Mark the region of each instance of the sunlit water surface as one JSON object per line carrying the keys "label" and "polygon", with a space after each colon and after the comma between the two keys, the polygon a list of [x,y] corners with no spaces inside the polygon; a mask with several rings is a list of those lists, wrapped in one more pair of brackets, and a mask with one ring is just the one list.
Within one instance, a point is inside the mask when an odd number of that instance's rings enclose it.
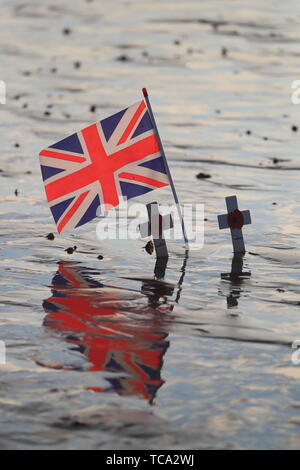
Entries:
{"label": "sunlit water surface", "polygon": [[[299,448],[300,400],[300,369],[291,363],[291,343],[300,338],[299,222],[299,134],[291,128],[300,125],[300,107],[291,103],[291,82],[299,78],[300,7],[298,1],[142,1],[94,2],[55,0],[25,2],[1,0],[0,39],[1,58],[0,79],[7,83],[7,104],[1,106],[0,219],[1,321],[0,338],[7,344],[7,364],[0,366],[0,448],[156,449],[161,448]],[[170,243],[170,256],[164,280],[153,281],[155,260],[142,249],[144,241],[101,241],[96,238],[96,220],[81,229],[51,241],[44,237],[55,229],[44,195],[37,156],[40,149],[139,100],[142,86],[148,88],[181,202],[205,204],[205,245],[194,243],[187,260],[181,242]],[[225,212],[224,196],[237,195],[242,209],[251,209],[253,224],[244,228],[247,251],[244,262],[245,279],[222,276],[230,272],[232,262],[230,234],[217,228],[217,215]],[[144,199],[171,202],[170,190],[162,190]],[[212,175],[207,181],[195,178],[200,171]],[[79,248],[70,256],[63,250],[75,244]]]}

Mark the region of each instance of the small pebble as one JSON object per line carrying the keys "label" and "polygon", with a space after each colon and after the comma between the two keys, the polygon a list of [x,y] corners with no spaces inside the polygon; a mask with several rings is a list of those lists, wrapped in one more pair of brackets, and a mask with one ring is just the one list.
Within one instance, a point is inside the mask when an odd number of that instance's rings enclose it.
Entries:
{"label": "small pebble", "polygon": [[275,202],[273,202],[272,205],[277,205],[277,203]]}
{"label": "small pebble", "polygon": [[18,197],[18,189],[15,189],[14,193],[16,197],[17,195]]}
{"label": "small pebble", "polygon": [[97,259],[102,260],[104,257],[102,255],[98,255],[97,258]]}
{"label": "small pebble", "polygon": [[71,29],[67,28],[64,28],[62,32],[64,35],[69,35],[71,33]]}
{"label": "small pebble", "polygon": [[209,174],[203,173],[201,172],[195,176],[199,179],[207,179],[211,178],[211,175]]}
{"label": "small pebble", "polygon": [[276,158],[273,158],[272,160],[274,164],[278,164],[279,162],[278,158],[274,157]]}
{"label": "small pebble", "polygon": [[125,54],[118,56],[116,59],[116,61],[125,62],[129,62],[130,60],[130,58],[126,55]]}
{"label": "small pebble", "polygon": [[52,233],[50,233],[45,237],[50,240],[54,240],[55,238],[54,234]]}
{"label": "small pebble", "polygon": [[223,57],[227,56],[228,51],[227,48],[223,47],[221,50],[221,53]]}
{"label": "small pebble", "polygon": [[57,71],[57,68],[53,67],[55,68],[51,68],[51,72],[54,73],[58,72]]}
{"label": "small pebble", "polygon": [[69,254],[73,254],[73,253],[76,249],[76,247],[70,247],[64,250],[65,251]]}
{"label": "small pebble", "polygon": [[19,148],[20,146],[20,144],[19,143],[15,143],[14,147],[15,145],[15,148]]}
{"label": "small pebble", "polygon": [[181,43],[181,41],[179,40],[174,40],[174,45],[180,45]]}
{"label": "small pebble", "polygon": [[247,135],[251,135],[252,133],[252,131],[251,130],[247,130],[246,133]]}
{"label": "small pebble", "polygon": [[154,249],[154,245],[152,241],[150,241],[143,247],[147,253],[151,255],[153,253]]}
{"label": "small pebble", "polygon": [[91,105],[90,108],[90,112],[94,113],[96,111],[97,107],[96,105]]}
{"label": "small pebble", "polygon": [[50,116],[51,114],[51,112],[47,111],[45,111],[44,114],[46,116]]}
{"label": "small pebble", "polygon": [[291,129],[292,129],[293,132],[297,132],[298,131],[298,127],[295,125],[293,125]]}
{"label": "small pebble", "polygon": [[281,288],[278,288],[277,291],[280,292],[285,292],[285,290]]}
{"label": "small pebble", "polygon": [[74,61],[74,67],[77,69],[81,67],[81,62],[80,61],[76,61],[75,63]]}

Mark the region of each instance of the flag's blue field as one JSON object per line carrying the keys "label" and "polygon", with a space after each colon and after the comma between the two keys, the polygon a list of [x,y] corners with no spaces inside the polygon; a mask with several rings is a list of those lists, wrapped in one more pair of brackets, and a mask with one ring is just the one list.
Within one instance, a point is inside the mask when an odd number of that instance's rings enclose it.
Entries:
{"label": "flag's blue field", "polygon": [[[300,9],[298,0],[261,2],[257,0],[121,1],[112,2],[55,0],[20,2],[16,0],[2,0],[0,24],[0,114],[1,118],[0,165],[0,339],[6,347],[6,364],[0,363],[0,449],[46,449],[299,448],[300,368],[291,344],[300,339],[299,228],[300,224],[299,153],[300,104],[296,105],[298,89],[290,86],[299,79]],[[180,202],[205,204],[205,243],[194,242],[188,259],[180,242],[168,243],[170,255],[168,265],[156,267],[156,273],[165,271],[165,280],[154,280],[155,258],[143,250],[146,240],[99,240],[96,236],[97,218],[81,225],[83,214],[55,208],[61,201],[49,181],[59,181],[57,168],[69,173],[81,161],[55,166],[48,153],[70,152],[66,142],[60,146],[53,144],[142,100],[140,89],[147,86]],[[241,209],[251,210],[252,225],[244,227],[246,251],[243,270],[252,274],[242,279],[227,275],[241,260],[232,260],[230,231],[219,231],[217,216],[226,212],[225,196],[237,195]],[[142,196],[141,201],[172,202],[170,187],[161,187]],[[38,154],[45,149],[43,173],[61,232],[60,236],[45,197]],[[121,176],[123,190],[130,195],[131,170]],[[70,157],[80,159],[82,146],[75,136]],[[115,143],[124,145],[132,129],[120,133]],[[92,205],[97,193],[91,187],[86,196]],[[73,191],[78,180],[67,179]],[[144,177],[148,162],[137,174]],[[76,229],[64,232],[68,224]],[[45,237],[54,232],[54,240]],[[108,200],[114,196],[108,189]]]}

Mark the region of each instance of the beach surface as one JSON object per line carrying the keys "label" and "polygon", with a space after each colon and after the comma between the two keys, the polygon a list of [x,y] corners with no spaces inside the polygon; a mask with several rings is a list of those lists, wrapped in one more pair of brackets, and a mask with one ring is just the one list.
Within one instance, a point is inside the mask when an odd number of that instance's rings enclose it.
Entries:
{"label": "beach surface", "polygon": [[[297,0],[242,1],[117,1],[113,2],[52,0],[34,1],[1,0],[0,29],[0,78],[7,86],[6,104],[0,104],[1,121],[0,164],[0,339],[6,343],[6,364],[0,365],[0,449],[294,449],[300,447],[300,368],[292,363],[292,342],[300,339],[299,160],[300,106],[291,103],[291,83],[299,77],[300,37],[300,8]],[[41,149],[140,100],[142,87],[147,87],[181,203],[204,204],[204,246],[200,240],[192,241],[188,259],[181,241],[169,242],[170,255],[164,280],[154,280],[155,258],[144,251],[145,240],[99,240],[96,235],[97,220],[59,237],[45,197],[38,156]],[[243,278],[220,276],[231,272],[232,248],[229,230],[219,231],[217,216],[226,212],[225,196],[237,195],[241,209],[250,209],[253,223],[243,228],[247,252],[243,270],[252,274]],[[143,201],[157,200],[164,205],[173,201],[169,188],[150,193]],[[71,255],[64,250],[74,246],[78,247]],[[201,172],[211,177],[195,178]],[[45,237],[54,232],[54,241]]]}

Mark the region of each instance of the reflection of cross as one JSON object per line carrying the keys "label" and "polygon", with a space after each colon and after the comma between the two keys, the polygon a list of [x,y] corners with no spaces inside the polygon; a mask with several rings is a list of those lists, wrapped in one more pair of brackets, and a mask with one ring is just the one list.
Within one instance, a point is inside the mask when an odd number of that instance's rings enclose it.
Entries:
{"label": "reflection of cross", "polygon": [[231,228],[231,233],[234,253],[245,253],[245,248],[242,230],[243,225],[251,224],[251,220],[250,211],[239,211],[236,196],[226,197],[226,202],[228,214],[218,216],[219,227],[220,229]]}
{"label": "reflection of cross", "polygon": [[221,273],[221,278],[225,280],[236,281],[240,280],[238,279],[243,279],[248,278],[251,276],[251,272],[243,272],[243,260],[244,254],[239,253],[235,253],[232,260],[231,272],[229,273]]}
{"label": "reflection of cross", "polygon": [[144,223],[139,226],[142,238],[152,236],[156,253],[157,258],[168,257],[168,253],[166,244],[163,233],[166,230],[173,228],[173,222],[172,218],[170,214],[163,216],[159,213],[157,201],[146,205],[148,213],[149,221]]}
{"label": "reflection of cross", "polygon": [[241,288],[239,287],[243,282],[243,281],[251,276],[251,272],[243,272],[243,263],[244,253],[235,253],[232,260],[231,273],[222,273],[220,277],[224,280],[229,280],[232,288],[227,298],[227,308],[230,309],[238,306],[238,300],[241,294]]}

